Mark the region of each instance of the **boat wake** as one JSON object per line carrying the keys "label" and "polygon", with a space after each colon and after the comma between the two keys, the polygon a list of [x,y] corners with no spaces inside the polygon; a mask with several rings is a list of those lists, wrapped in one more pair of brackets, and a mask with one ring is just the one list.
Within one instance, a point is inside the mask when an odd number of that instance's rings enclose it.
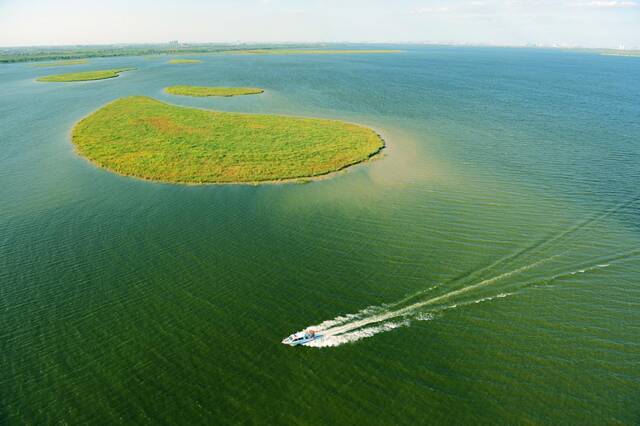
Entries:
{"label": "boat wake", "polygon": [[[484,267],[455,278],[443,286],[435,285],[392,304],[369,307],[353,314],[343,315],[306,328],[315,330],[324,337],[305,345],[318,348],[335,347],[410,325],[412,321],[429,321],[449,310],[475,304],[494,301],[511,296],[528,287],[541,284],[546,285],[556,280],[590,272],[609,267],[611,263],[639,256],[640,250],[633,250],[589,260],[583,264],[567,270],[566,265],[559,270],[551,267],[545,269],[556,273],[541,275],[534,270],[569,252],[569,249],[558,253],[553,247],[616,212],[637,202],[639,197],[599,213],[557,234],[544,239]],[[525,257],[536,259],[544,256],[549,251],[557,253],[518,267],[510,266]],[[482,279],[482,275],[490,274],[498,267],[511,269],[506,272]],[[459,287],[441,294],[445,287]]]}
{"label": "boat wake", "polygon": [[[479,290],[485,287],[490,287],[498,282],[517,275],[551,261],[558,256],[552,256],[542,260],[449,292],[431,297],[408,304],[400,302],[392,305],[369,307],[354,314],[340,316],[306,328],[315,330],[324,337],[305,345],[318,348],[334,347],[353,342],[402,327],[408,326],[414,321],[428,321],[436,318],[447,311],[472,305],[504,299],[517,294],[522,290],[536,284],[548,284],[556,280],[590,272],[609,267],[611,263],[600,263],[582,267],[576,270],[557,273],[551,276],[530,280],[523,280],[510,285],[511,291],[502,291],[491,295],[478,296]],[[624,259],[640,254],[640,251],[632,251],[612,257],[612,261],[616,259]],[[464,297],[475,294],[477,297]],[[499,288],[504,289],[504,285]],[[415,298],[410,297],[405,300]]]}
{"label": "boat wake", "polygon": [[354,342],[364,338],[371,337],[379,333],[390,331],[399,327],[408,326],[410,322],[407,320],[399,322],[387,322],[377,326],[372,326],[338,334],[324,335],[322,338],[309,343],[305,346],[318,347],[333,347],[348,343]]}
{"label": "boat wake", "polygon": [[411,321],[425,321],[432,320],[439,313],[467,305],[491,301],[508,297],[514,293],[503,292],[495,295],[456,301],[451,300],[472,291],[492,284],[496,282],[540,265],[554,258],[552,257],[542,260],[459,289],[421,300],[419,296],[424,296],[424,291],[404,299],[391,305],[375,307],[369,307],[357,313],[337,317],[309,327],[323,336],[322,338],[312,342],[305,346],[320,347],[333,347],[356,341],[398,328],[411,325]]}

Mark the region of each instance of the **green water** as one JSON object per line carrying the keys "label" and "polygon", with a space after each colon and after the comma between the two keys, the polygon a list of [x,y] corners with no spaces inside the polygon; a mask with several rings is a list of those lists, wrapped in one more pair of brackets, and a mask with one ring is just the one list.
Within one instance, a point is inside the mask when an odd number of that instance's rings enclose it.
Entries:
{"label": "green water", "polygon": [[[181,67],[167,64],[166,58],[97,58],[73,71],[134,66],[139,69],[111,80],[74,84],[46,84],[33,81],[49,71],[22,65],[0,66],[0,423],[124,423],[395,424],[492,423],[635,424],[640,419],[640,59],[541,50],[404,47],[400,55],[332,56],[202,56],[203,64]],[[109,101],[125,95],[146,95],[177,104],[232,111],[266,112],[346,119],[376,128],[389,144],[384,158],[329,179],[302,185],[174,186],[121,177],[96,168],[74,154],[69,135],[73,123]],[[176,84],[262,87],[264,95],[226,99],[195,99],[165,95],[162,88]],[[328,335],[317,347],[290,348],[279,343],[284,336],[314,324]]]}

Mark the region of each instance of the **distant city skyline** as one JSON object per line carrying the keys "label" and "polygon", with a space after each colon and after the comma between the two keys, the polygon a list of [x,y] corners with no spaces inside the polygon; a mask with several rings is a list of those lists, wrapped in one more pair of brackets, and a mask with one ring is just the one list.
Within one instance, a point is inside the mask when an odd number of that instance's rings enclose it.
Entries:
{"label": "distant city skyline", "polygon": [[640,48],[640,0],[458,0],[450,1],[418,0],[305,0],[234,0],[206,1],[202,0],[158,1],[145,0],[134,2],[115,0],[108,2],[70,0],[66,1],[42,0],[28,1],[0,0],[0,46],[142,43],[157,43],[179,40],[186,43],[285,42],[313,43],[317,42],[393,43],[414,42],[524,46],[531,45],[566,47]]}

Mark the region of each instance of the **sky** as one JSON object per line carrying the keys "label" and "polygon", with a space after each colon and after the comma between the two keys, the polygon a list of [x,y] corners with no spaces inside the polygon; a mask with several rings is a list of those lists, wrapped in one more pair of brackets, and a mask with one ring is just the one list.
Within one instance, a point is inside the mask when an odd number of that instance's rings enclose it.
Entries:
{"label": "sky", "polygon": [[0,46],[136,43],[153,43],[177,40],[184,42],[414,42],[522,45],[532,44],[593,47],[640,48],[640,0],[313,0],[99,0],[0,0]]}

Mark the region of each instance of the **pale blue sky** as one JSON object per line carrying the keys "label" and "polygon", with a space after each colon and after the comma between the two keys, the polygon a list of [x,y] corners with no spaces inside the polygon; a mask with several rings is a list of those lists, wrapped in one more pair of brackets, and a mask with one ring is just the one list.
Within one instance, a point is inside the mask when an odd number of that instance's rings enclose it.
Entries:
{"label": "pale blue sky", "polygon": [[419,0],[169,0],[97,0],[0,0],[0,46],[158,42],[177,40],[188,42],[276,42],[280,41],[301,42],[406,42],[452,42],[482,44],[521,45],[529,43],[575,45],[594,47],[640,47],[640,0],[455,0],[451,1]]}

